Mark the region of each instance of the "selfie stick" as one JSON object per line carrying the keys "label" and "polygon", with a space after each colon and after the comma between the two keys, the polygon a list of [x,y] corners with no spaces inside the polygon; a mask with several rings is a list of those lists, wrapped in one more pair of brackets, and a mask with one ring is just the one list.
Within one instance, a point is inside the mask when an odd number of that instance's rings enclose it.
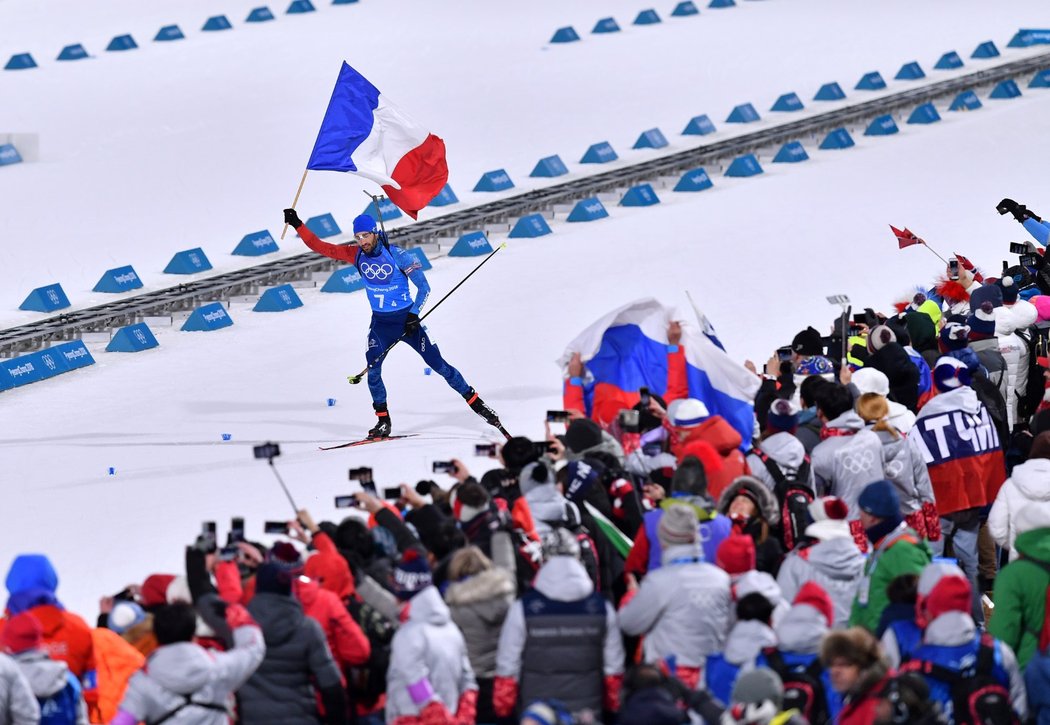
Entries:
{"label": "selfie stick", "polygon": [[299,510],[290,493],[274,464],[273,456],[268,459],[269,465],[291,505],[297,517]]}
{"label": "selfie stick", "polygon": [[[507,245],[504,243],[497,247],[489,254],[469,273],[446,294],[426,313],[420,319],[420,323],[424,320],[432,313],[461,286],[500,250]],[[386,356],[404,337],[404,331],[402,334],[382,352],[380,356],[373,362],[365,367],[361,372],[356,375],[348,376],[348,381],[352,384],[358,384],[369,371],[381,363]]]}
{"label": "selfie stick", "polygon": [[842,354],[841,363],[844,368],[848,363],[848,343],[849,333],[848,326],[851,309],[851,303],[848,295],[833,295],[826,297],[828,303],[839,305],[842,310]]}

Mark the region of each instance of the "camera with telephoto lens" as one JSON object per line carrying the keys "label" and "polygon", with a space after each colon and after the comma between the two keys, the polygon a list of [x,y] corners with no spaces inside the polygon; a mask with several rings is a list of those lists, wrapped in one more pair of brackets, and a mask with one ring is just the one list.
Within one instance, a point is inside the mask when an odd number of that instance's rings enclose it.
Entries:
{"label": "camera with telephoto lens", "polygon": [[276,457],[280,456],[280,448],[278,444],[270,442],[253,447],[253,451],[255,459],[267,459],[271,460]]}

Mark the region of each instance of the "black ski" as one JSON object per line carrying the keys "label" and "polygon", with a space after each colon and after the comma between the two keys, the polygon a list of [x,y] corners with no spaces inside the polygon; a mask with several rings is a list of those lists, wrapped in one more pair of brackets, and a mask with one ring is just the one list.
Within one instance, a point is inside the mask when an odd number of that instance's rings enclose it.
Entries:
{"label": "black ski", "polygon": [[325,447],[319,447],[320,450],[325,451],[360,446],[383,442],[408,438],[416,436],[420,434],[413,433],[411,434],[405,434],[376,438],[368,438],[352,441],[337,445]]}

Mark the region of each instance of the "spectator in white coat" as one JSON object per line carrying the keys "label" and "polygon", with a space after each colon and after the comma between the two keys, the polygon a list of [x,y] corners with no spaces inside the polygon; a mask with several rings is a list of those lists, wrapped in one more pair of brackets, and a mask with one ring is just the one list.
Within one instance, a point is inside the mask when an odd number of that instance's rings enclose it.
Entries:
{"label": "spectator in white coat", "polygon": [[849,510],[840,499],[832,497],[814,499],[809,508],[810,514],[814,521],[805,531],[807,536],[817,540],[812,545],[796,549],[785,558],[778,575],[777,582],[785,599],[793,600],[806,582],[812,581],[820,585],[828,594],[834,606],[833,627],[847,627],[853,601],[862,577],[865,559],[855,542],[846,518]]}
{"label": "spectator in white coat", "polygon": [[890,386],[888,377],[881,371],[874,368],[864,367],[852,373],[849,383],[856,389],[858,398],[866,394],[876,394],[887,399],[888,408],[887,421],[900,433],[906,435],[914,425],[916,417],[907,407],[894,401],[889,400]]}
{"label": "spectator in white coat", "polygon": [[1016,285],[1011,284],[1003,288],[1004,306],[995,309],[995,321],[999,350],[1006,362],[1007,370],[1007,414],[1010,431],[1018,421],[1018,402],[1026,396],[1028,383],[1029,351],[1027,340],[1017,333],[1018,329],[1022,331],[1035,322],[1034,306],[1019,307],[1015,304],[1010,307],[1005,306],[1007,295],[1012,294],[1016,299]]}
{"label": "spectator in white coat", "polygon": [[676,665],[676,675],[692,690],[699,680],[701,668],[707,656],[722,650],[729,624],[731,601],[729,576],[721,569],[703,561],[700,551],[697,514],[689,505],[672,505],[667,508],[659,523],[658,534],[662,548],[662,567],[648,574],[638,588],[630,590],[624,598],[619,614],[620,627],[627,635],[644,635],[643,654],[645,662],[655,664],[673,656]]}
{"label": "spectator in white coat", "polygon": [[7,725],[37,725],[40,720],[40,708],[29,683],[14,660],[5,654],[0,653],[0,723]]}
{"label": "spectator in white coat", "polygon": [[[1011,475],[1000,488],[988,518],[989,533],[1000,546],[1009,548],[1011,562],[1018,557],[1013,545],[1019,532],[1017,524],[1021,512],[1027,509],[1041,510],[1046,520],[1050,520],[1050,430],[1037,435],[1031,446],[1028,460],[1014,468]],[[1035,511],[1027,511],[1025,515],[1032,516]]]}
{"label": "spectator in white coat", "polygon": [[767,418],[767,425],[763,438],[753,446],[753,451],[749,454],[747,462],[753,476],[763,482],[772,492],[776,486],[776,479],[774,471],[779,471],[784,477],[795,478],[804,463],[806,467],[803,481],[812,489],[814,484],[812,467],[808,464],[805,447],[795,435],[800,423],[799,409],[791,400],[777,399],[772,402]]}

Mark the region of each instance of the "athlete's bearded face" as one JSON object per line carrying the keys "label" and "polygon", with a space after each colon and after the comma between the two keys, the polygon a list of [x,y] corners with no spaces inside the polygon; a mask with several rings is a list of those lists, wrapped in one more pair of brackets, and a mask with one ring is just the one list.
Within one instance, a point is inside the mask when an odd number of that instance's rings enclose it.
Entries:
{"label": "athlete's bearded face", "polygon": [[377,244],[377,235],[371,232],[362,232],[355,234],[355,239],[360,247],[366,254],[370,254],[375,248]]}

